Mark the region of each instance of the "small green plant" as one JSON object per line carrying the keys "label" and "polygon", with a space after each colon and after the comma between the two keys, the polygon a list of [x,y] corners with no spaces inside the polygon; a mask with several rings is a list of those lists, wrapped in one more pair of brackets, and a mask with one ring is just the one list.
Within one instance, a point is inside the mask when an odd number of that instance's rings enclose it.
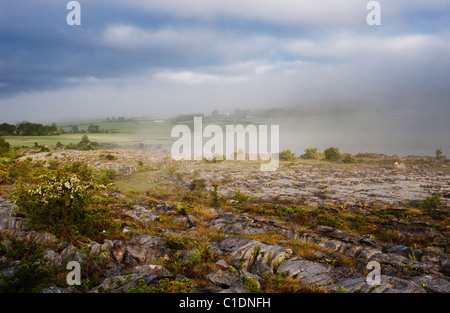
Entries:
{"label": "small green plant", "polygon": [[294,214],[294,210],[291,208],[286,208],[284,211],[285,214]]}
{"label": "small green plant", "polygon": [[443,154],[442,149],[437,149],[435,152],[435,158],[438,160],[445,160],[446,158],[447,157]]}
{"label": "small green plant", "polygon": [[226,160],[226,158],[224,154],[216,153],[214,153],[211,157],[207,159],[208,163],[216,163],[221,162]]}
{"label": "small green plant", "polygon": [[284,257],[286,258],[284,258],[277,264],[273,267],[273,272],[276,273],[277,273],[278,269],[286,262],[288,258]]}
{"label": "small green plant", "polygon": [[408,258],[412,260],[416,260],[416,257],[413,247],[411,247],[411,253],[408,253]]}
{"label": "small green plant", "polygon": [[434,209],[438,208],[441,204],[441,195],[440,193],[436,193],[435,195],[430,196],[419,202],[419,209],[426,210]]}
{"label": "small green plant", "polygon": [[194,244],[190,238],[175,234],[173,234],[167,233],[169,234],[165,234],[161,237],[165,240],[165,244],[168,248],[176,250],[180,250],[185,249]]}
{"label": "small green plant", "polygon": [[237,189],[233,197],[231,198],[236,201],[237,201],[238,204],[246,204],[247,202],[251,197],[251,196],[244,193],[239,189]]}
{"label": "small green plant", "polygon": [[390,219],[394,218],[403,219],[407,219],[411,217],[411,215],[409,211],[405,209],[392,208],[388,208],[388,209],[381,210],[373,213],[375,214],[375,215],[385,219]]}
{"label": "small green plant", "polygon": [[312,285],[302,284],[298,279],[294,279],[290,277],[284,272],[280,273],[278,272],[274,274],[267,272],[263,277],[261,284],[261,291],[264,293],[325,293],[329,291],[324,288],[318,287]]}
{"label": "small green plant", "polygon": [[252,255],[252,263],[255,263],[258,256],[259,256],[261,247],[259,246],[257,246],[253,248]]}
{"label": "small green plant", "polygon": [[260,293],[261,291],[261,286],[256,278],[246,275],[245,274],[242,278],[242,284],[248,287],[248,292],[253,293]]}
{"label": "small green plant", "polygon": [[335,289],[335,293],[349,293],[351,292],[347,289],[342,287],[339,287]]}
{"label": "small green plant", "polygon": [[368,203],[363,203],[359,202],[359,207],[362,209],[367,209],[369,205]]}
{"label": "small green plant", "polygon": [[219,184],[217,183],[212,183],[213,190],[211,191],[210,192],[210,205],[214,207],[218,207],[224,203],[225,201],[225,199],[221,196],[219,195],[218,190]]}
{"label": "small green plant", "polygon": [[321,215],[317,221],[317,222],[319,225],[328,226],[340,229],[342,229],[344,226],[342,222],[338,217],[330,215],[331,214],[326,213],[322,215]]}
{"label": "small green plant", "polygon": [[190,191],[194,191],[196,190],[201,191],[205,189],[206,188],[206,184],[204,179],[194,179],[189,185],[189,189]]}
{"label": "small green plant", "polygon": [[204,248],[197,251],[193,252],[189,255],[190,263],[193,264],[198,264],[210,262],[215,262],[217,258],[214,253],[213,251],[208,248]]}
{"label": "small green plant", "polygon": [[183,279],[181,282],[175,281],[171,281],[167,278],[159,281],[157,286],[148,286],[143,279],[139,280],[138,284],[135,288],[131,288],[127,293],[184,293],[191,292],[195,286],[194,282],[187,278]]}
{"label": "small green plant", "polygon": [[190,208],[184,206],[183,207],[180,203],[177,208],[177,215],[187,216],[188,214],[188,210],[189,212]]}

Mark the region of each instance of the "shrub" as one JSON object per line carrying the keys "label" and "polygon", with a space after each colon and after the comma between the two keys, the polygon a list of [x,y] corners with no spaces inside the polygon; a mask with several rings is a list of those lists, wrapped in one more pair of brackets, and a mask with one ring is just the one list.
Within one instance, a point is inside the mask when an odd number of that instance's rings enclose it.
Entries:
{"label": "shrub", "polygon": [[206,184],[204,179],[195,179],[190,183],[189,188],[189,190],[193,191],[196,190],[200,190],[200,191],[205,189],[206,185]]}
{"label": "shrub", "polygon": [[251,197],[251,196],[246,194],[242,192],[238,189],[235,193],[233,197],[231,198],[236,201],[238,202],[236,203],[242,204],[246,204],[247,202]]}
{"label": "shrub", "polygon": [[336,161],[341,159],[341,155],[338,148],[332,147],[330,147],[324,151],[326,161],[327,160],[332,161]]}
{"label": "shrub", "polygon": [[166,234],[161,237],[164,239],[165,245],[167,247],[174,250],[182,250],[187,248],[192,242],[191,242],[185,237],[180,236],[175,234]]}
{"label": "shrub", "polygon": [[10,144],[1,137],[0,138],[0,157],[6,154],[10,151]]}
{"label": "shrub", "polygon": [[218,153],[214,153],[212,156],[206,159],[208,163],[216,163],[221,162],[226,160],[226,156],[223,154]]}
{"label": "shrub", "polygon": [[218,207],[222,205],[225,201],[226,200],[224,197],[220,196],[218,192],[218,188],[219,184],[215,183],[212,184],[214,190],[210,191],[210,205],[214,207]]}
{"label": "shrub", "polygon": [[76,161],[72,163],[67,163],[61,168],[61,172],[64,172],[68,174],[76,174],[82,181],[87,182],[91,181],[93,179],[93,175],[94,173],[92,168],[86,163],[78,161]]}
{"label": "shrub", "polygon": [[323,156],[322,155],[318,150],[317,148],[308,148],[306,149],[305,150],[305,154],[303,155],[302,156],[303,159],[319,159]]}
{"label": "shrub", "polygon": [[103,169],[99,172],[97,180],[100,184],[107,185],[112,183],[117,176],[117,172],[111,169]]}
{"label": "shrub", "polygon": [[0,272],[0,288],[1,292],[10,293],[24,293],[39,292],[43,287],[49,283],[53,275],[55,269],[49,266],[43,257],[45,252],[46,246],[42,244],[37,243],[33,240],[29,241],[25,241],[10,237],[8,244],[9,248],[2,244],[0,244],[0,256],[2,255],[16,260],[20,260],[20,264],[14,267],[12,275],[7,275]]}
{"label": "shrub", "polygon": [[31,168],[31,164],[32,158],[28,158],[21,162],[17,161],[14,161],[10,163],[9,176],[11,178],[16,178],[21,177],[19,178],[25,179],[29,177],[32,171]]}
{"label": "shrub", "polygon": [[444,156],[442,150],[443,149],[437,149],[435,152],[435,158],[438,160],[445,160],[446,158],[445,154]]}
{"label": "shrub", "polygon": [[89,139],[87,135],[83,135],[81,141],[76,144],[71,143],[66,146],[67,149],[76,149],[84,151],[94,150],[98,149],[100,145],[99,144],[98,142],[94,142]]}
{"label": "shrub", "polygon": [[343,163],[352,164],[352,163],[356,163],[356,159],[351,155],[349,154],[345,154],[343,159],[342,160]]}
{"label": "shrub", "polygon": [[50,147],[46,146],[48,145],[43,145],[41,146],[40,147],[40,152],[50,152]]}
{"label": "shrub", "polygon": [[177,211],[177,215],[187,216],[188,214],[188,209],[187,211],[186,207],[179,205]]}
{"label": "shrub", "polygon": [[53,234],[59,238],[64,237],[71,239],[79,239],[85,237],[93,238],[104,237],[104,234],[118,229],[118,223],[113,221],[111,212],[105,208],[90,208],[89,206],[92,202],[93,190],[106,188],[104,186],[86,182],[82,182],[77,175],[65,176],[58,174],[56,176],[48,177],[44,177],[42,183],[31,189],[26,190],[22,183],[14,189],[10,197],[19,206],[19,212],[25,215],[27,222],[32,229],[39,231],[46,231]]}
{"label": "shrub", "polygon": [[296,159],[295,154],[290,150],[289,149],[282,151],[280,154],[280,159],[283,160],[287,161],[291,161]]}
{"label": "shrub", "polygon": [[438,193],[436,195],[430,196],[419,202],[419,209],[425,210],[434,209],[438,208],[440,206],[441,202],[441,195],[442,194]]}

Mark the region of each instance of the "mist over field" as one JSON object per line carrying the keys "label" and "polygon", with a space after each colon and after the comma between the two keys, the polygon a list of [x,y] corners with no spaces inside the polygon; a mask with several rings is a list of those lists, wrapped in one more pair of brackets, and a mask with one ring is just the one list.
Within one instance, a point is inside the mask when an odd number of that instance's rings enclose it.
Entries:
{"label": "mist over field", "polygon": [[449,131],[450,99],[449,17],[450,5],[446,0],[420,1],[379,1],[381,8],[381,25],[369,26],[366,20],[368,14],[367,1],[206,1],[202,0],[182,1],[81,1],[81,26],[68,26],[66,2],[53,0],[40,1],[3,1],[0,5],[0,122],[16,123],[24,120],[47,123],[105,118],[109,116],[142,117],[173,117],[180,114],[211,113],[214,109],[224,114],[237,110],[294,109],[297,113],[288,119],[266,120],[268,124],[280,123],[281,129],[280,146],[299,152],[310,146],[324,148],[334,144],[351,153],[367,151],[401,155],[416,154],[432,155],[437,148],[450,155]]}

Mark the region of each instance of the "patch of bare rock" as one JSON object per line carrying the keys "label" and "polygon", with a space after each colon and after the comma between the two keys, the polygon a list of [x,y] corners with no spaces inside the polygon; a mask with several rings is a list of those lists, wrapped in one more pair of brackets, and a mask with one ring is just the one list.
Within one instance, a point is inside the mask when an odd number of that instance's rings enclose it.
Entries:
{"label": "patch of bare rock", "polygon": [[[265,220],[252,216],[229,214],[217,210],[212,218],[208,222],[207,227],[223,231],[228,234],[220,240],[211,242],[209,247],[219,259],[216,269],[205,275],[208,285],[196,288],[194,292],[246,292],[250,288],[242,282],[244,277],[252,277],[257,283],[262,282],[264,276],[282,273],[304,284],[322,287],[332,291],[388,293],[418,293],[433,292],[446,293],[450,292],[450,252],[438,247],[429,247],[423,250],[392,244],[382,244],[370,239],[359,237],[354,237],[347,233],[328,226],[318,226],[306,231],[298,231],[269,220]],[[86,252],[101,252],[101,256],[109,261],[103,282],[89,291],[93,293],[103,292],[124,293],[135,287],[143,280],[148,285],[155,284],[162,278],[182,280],[164,267],[156,264],[157,260],[168,257],[172,251],[169,244],[161,237],[148,235],[137,235],[128,240],[105,240],[102,244],[93,242],[77,248],[50,235],[30,231],[24,228],[21,222],[22,218],[15,213],[15,205],[10,203],[4,197],[0,199],[0,231],[16,238],[52,244],[45,254],[49,261],[59,265],[72,260],[83,262],[87,256]],[[173,209],[164,202],[153,208],[138,206],[131,207],[126,213],[135,219],[150,223],[157,217],[160,212]],[[285,244],[292,240],[313,244],[318,247],[312,258],[296,254]],[[381,285],[373,287],[367,283],[366,276],[369,271],[366,267],[369,261],[377,261],[381,267]],[[264,233],[275,233],[285,238],[277,244],[270,244],[248,238],[241,235],[255,235]],[[1,257],[3,274],[12,273],[20,261],[9,262],[6,258]],[[50,293],[78,292],[75,287],[66,288],[48,287],[43,292]],[[179,222],[187,228],[195,227],[196,219],[181,215]],[[182,251],[182,255],[189,255],[190,251]],[[344,258],[351,261],[340,262]],[[415,258],[410,258],[413,251]]]}

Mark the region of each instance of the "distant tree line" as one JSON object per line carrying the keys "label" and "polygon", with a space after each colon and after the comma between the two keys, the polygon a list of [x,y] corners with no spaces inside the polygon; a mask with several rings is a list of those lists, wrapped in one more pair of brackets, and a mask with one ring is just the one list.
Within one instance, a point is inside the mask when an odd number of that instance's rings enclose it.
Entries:
{"label": "distant tree line", "polygon": [[46,125],[35,123],[27,122],[23,122],[17,125],[14,125],[6,123],[0,124],[0,135],[5,136],[5,135],[16,136],[14,135],[21,136],[34,136],[55,135],[59,135],[60,131],[55,123],[50,125]]}
{"label": "distant tree line", "polygon": [[16,125],[6,123],[0,124],[0,136],[48,136],[64,134],[68,133],[75,134],[84,134],[88,133],[92,134],[99,133],[105,133],[110,132],[101,128],[98,125],[90,124],[87,129],[80,129],[75,125],[71,126],[70,130],[61,129],[63,128],[58,129],[57,125],[54,123],[50,125],[46,125],[24,121]]}
{"label": "distant tree line", "polygon": [[102,129],[97,125],[92,124],[90,125],[89,125],[87,129],[79,129],[78,126],[75,125],[71,126],[70,130],[66,131],[67,130],[60,130],[62,134],[68,133],[75,134],[95,133],[105,133],[109,132],[109,131]]}

